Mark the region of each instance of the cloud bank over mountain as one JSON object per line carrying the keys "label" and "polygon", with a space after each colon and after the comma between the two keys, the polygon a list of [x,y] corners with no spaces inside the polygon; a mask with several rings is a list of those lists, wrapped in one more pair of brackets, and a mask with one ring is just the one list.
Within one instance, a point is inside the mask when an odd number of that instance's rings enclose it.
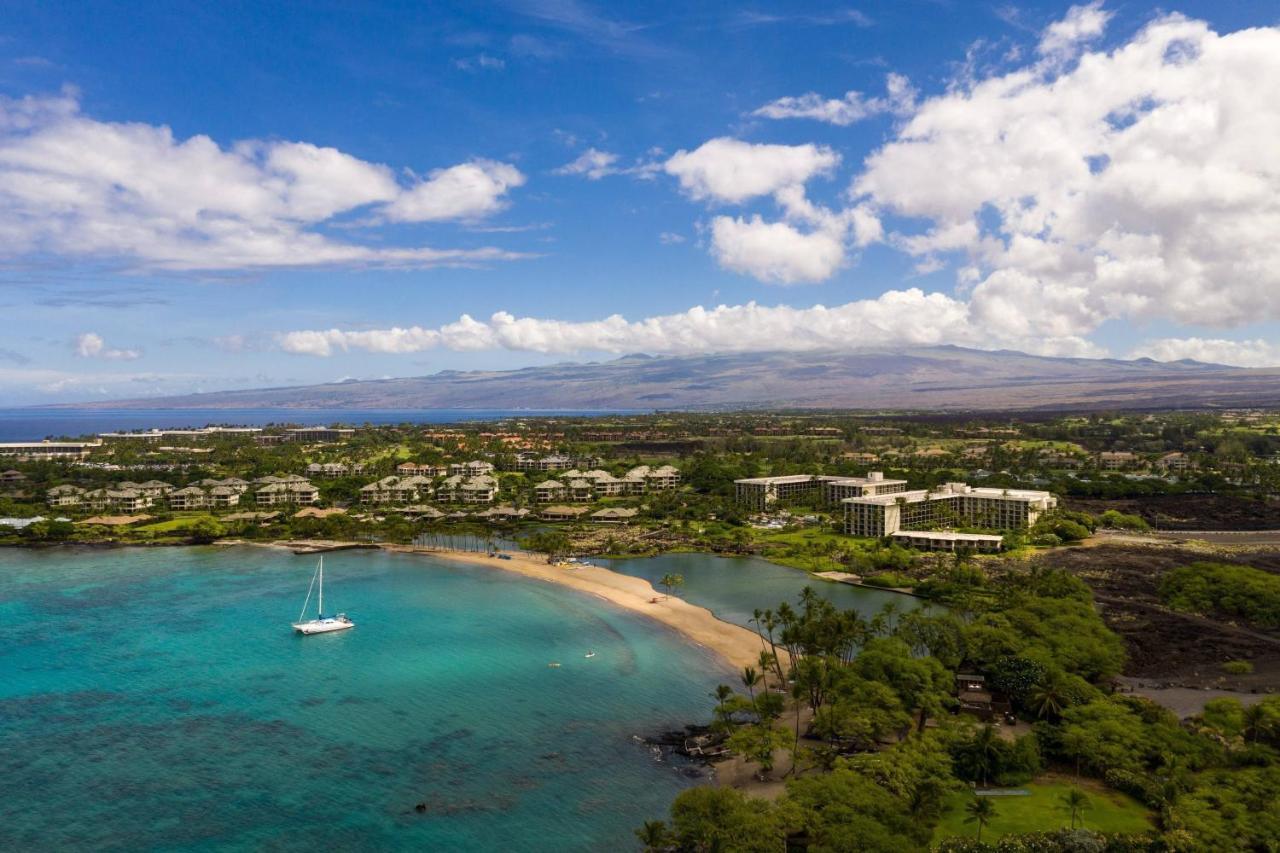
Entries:
{"label": "cloud bank over mountain", "polygon": [[[858,250],[883,243],[915,259],[919,271],[954,268],[955,291],[945,294],[908,287],[840,305],[695,307],[682,314],[574,323],[496,313],[486,322],[467,317],[434,329],[417,326],[370,331],[302,330],[281,335],[284,350],[318,356],[355,347],[380,352],[496,348],[542,352],[631,351],[678,353],[926,342],[1013,348],[1044,354],[1099,355],[1106,349],[1091,338],[1106,322],[1164,322],[1230,329],[1280,317],[1280,164],[1274,154],[1280,119],[1280,28],[1259,28],[1218,35],[1206,23],[1171,14],[1156,18],[1127,41],[1108,49],[1094,49],[1112,15],[1097,2],[1075,7],[1041,33],[1034,58],[1023,66],[957,82],[943,94],[919,98],[905,78],[891,74],[885,98],[824,99],[815,93],[779,99],[753,112],[768,119],[812,119],[843,126],[876,113],[897,113],[901,120],[889,140],[870,154],[850,180],[840,209],[814,204],[807,189],[814,181],[831,180],[851,157],[826,144],[766,144],[719,136],[661,163],[682,194],[712,211],[704,225],[710,257],[727,270],[781,286],[820,282],[856,265]],[[1212,353],[1216,360],[1249,365],[1280,362],[1272,346],[1192,335],[1137,344],[1134,352]],[[565,171],[599,179],[615,160],[595,149]],[[773,211],[733,211],[769,199]]]}

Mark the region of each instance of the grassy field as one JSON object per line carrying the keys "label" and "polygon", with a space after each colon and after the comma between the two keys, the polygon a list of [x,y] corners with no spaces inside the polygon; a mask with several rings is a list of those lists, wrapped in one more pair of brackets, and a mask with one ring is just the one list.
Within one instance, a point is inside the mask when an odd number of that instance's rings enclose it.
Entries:
{"label": "grassy field", "polygon": [[[1023,786],[1032,793],[1028,796],[994,797],[997,815],[983,831],[983,840],[993,840],[1003,835],[1053,830],[1070,826],[1070,812],[1060,801],[1073,786],[1071,779],[1046,779]],[[1085,828],[1105,832],[1140,832],[1150,828],[1149,812],[1130,796],[1106,788],[1089,780],[1082,780],[1079,786],[1089,799],[1089,807],[1081,814]],[[974,796],[968,792],[958,792],[949,798],[933,837],[934,844],[950,836],[974,836],[977,824],[965,824],[965,806]]]}
{"label": "grassy field", "polygon": [[204,519],[215,520],[213,516],[205,514],[185,516],[178,517],[165,521],[134,528],[135,532],[154,533],[166,533],[184,530]]}

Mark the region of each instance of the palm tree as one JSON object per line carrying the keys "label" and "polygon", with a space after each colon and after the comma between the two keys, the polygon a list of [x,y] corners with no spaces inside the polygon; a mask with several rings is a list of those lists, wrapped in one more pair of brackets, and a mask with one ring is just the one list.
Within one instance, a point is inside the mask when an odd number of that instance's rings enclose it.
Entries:
{"label": "palm tree", "polygon": [[659,584],[666,589],[668,598],[672,593],[673,589],[680,587],[684,584],[684,579],[681,574],[667,573],[659,580]]}
{"label": "palm tree", "polygon": [[1067,807],[1071,816],[1071,828],[1075,830],[1078,818],[1081,824],[1083,824],[1081,813],[1090,806],[1089,799],[1079,788],[1073,787],[1059,798],[1063,805]]}
{"label": "palm tree", "polygon": [[1255,703],[1244,709],[1244,733],[1246,741],[1250,743],[1255,743],[1260,735],[1266,720],[1266,709],[1260,704]]}
{"label": "palm tree", "polygon": [[804,684],[797,680],[790,686],[790,694],[793,704],[795,713],[793,746],[792,747],[792,765],[788,773],[797,773],[799,762],[798,753],[799,749],[801,706],[807,692]]}
{"label": "palm tree", "polygon": [[977,823],[977,834],[976,841],[981,842],[982,829],[997,815],[995,804],[989,797],[976,797],[966,805],[965,810],[968,815],[964,820],[965,824]]}
{"label": "palm tree", "polygon": [[760,683],[761,679],[759,672],[753,667],[748,666],[743,669],[741,676],[741,680],[748,690],[753,710],[756,706],[754,691],[756,686]]}
{"label": "palm tree", "polygon": [[663,851],[670,848],[670,838],[666,825],[663,821],[645,821],[641,828],[634,832],[644,847],[645,851]]}
{"label": "palm tree", "polygon": [[999,751],[999,736],[994,726],[987,724],[980,729],[975,737],[972,745],[982,776],[982,782],[983,788],[987,786],[988,775]]}
{"label": "palm tree", "polygon": [[1068,703],[1060,682],[1056,679],[1041,685],[1034,690],[1029,698],[1029,704],[1031,709],[1036,711],[1038,718],[1057,719]]}
{"label": "palm tree", "polygon": [[894,631],[896,618],[901,609],[900,603],[892,600],[885,603],[882,607],[880,612],[884,615],[887,628],[887,633],[891,634]]}
{"label": "palm tree", "polygon": [[767,651],[761,650],[757,664],[761,672],[761,684],[763,689],[768,690],[768,674],[774,667],[776,662],[773,656]]}

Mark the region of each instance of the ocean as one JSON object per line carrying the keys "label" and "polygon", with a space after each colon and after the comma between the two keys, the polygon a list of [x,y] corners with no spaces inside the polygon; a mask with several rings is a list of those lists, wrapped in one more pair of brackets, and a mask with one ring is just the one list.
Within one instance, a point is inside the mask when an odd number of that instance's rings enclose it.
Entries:
{"label": "ocean", "polygon": [[260,426],[287,423],[306,426],[340,423],[351,425],[416,423],[431,424],[496,420],[514,417],[616,415],[615,410],[566,411],[560,410],[435,409],[399,410],[311,409],[132,409],[12,408],[0,410],[0,441],[33,441],[53,437],[75,437],[105,432],[128,431],[156,428],[182,429],[218,425]]}
{"label": "ocean", "polygon": [[716,659],[655,624],[582,594],[497,571],[433,558],[362,551],[331,554],[326,560],[326,603],[357,621],[355,630],[304,638],[290,633],[316,561],[265,548],[0,549],[0,846],[6,850],[302,850],[631,850],[633,829],[648,818],[662,817],[677,792],[697,781],[655,754],[636,737],[708,718],[714,685],[733,678]]}

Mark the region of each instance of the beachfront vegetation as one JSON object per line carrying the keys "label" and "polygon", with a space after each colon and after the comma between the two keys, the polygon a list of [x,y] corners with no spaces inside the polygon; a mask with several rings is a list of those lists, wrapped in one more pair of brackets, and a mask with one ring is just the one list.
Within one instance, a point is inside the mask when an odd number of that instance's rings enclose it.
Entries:
{"label": "beachfront vegetation", "polygon": [[[651,851],[777,850],[786,842],[817,850],[899,851],[939,844],[946,850],[986,850],[1003,835],[999,850],[1100,850],[1104,835],[1115,850],[1272,849],[1280,844],[1280,763],[1280,696],[1244,708],[1234,699],[1214,700],[1188,725],[1147,700],[1107,690],[1123,663],[1123,647],[1094,610],[1088,588],[1078,579],[1053,570],[993,575],[963,567],[932,591],[950,607],[901,613],[894,607],[869,620],[838,609],[808,589],[796,603],[757,612],[753,621],[761,640],[763,671],[744,673],[744,692],[724,685],[716,694],[715,727],[728,734],[727,744],[771,779],[784,766],[785,792],[775,800],[745,800],[739,792],[700,788],[680,795],[666,825],[648,824]],[[1023,721],[1013,734],[971,718],[984,707],[955,686],[976,680],[1009,702],[1008,712]],[[1022,796],[974,798],[973,790],[993,787],[1023,790]],[[1206,848],[1187,843],[1188,838],[1218,840]]]}

